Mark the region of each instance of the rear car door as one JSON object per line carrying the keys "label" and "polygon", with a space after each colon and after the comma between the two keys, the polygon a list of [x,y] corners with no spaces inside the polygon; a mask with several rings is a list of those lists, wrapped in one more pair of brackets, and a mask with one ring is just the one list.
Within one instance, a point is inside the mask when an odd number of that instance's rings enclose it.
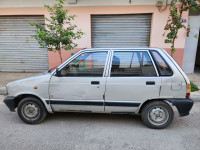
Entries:
{"label": "rear car door", "polygon": [[106,62],[108,55],[108,51],[93,51],[89,52],[84,52],[82,53],[70,62],[60,69],[61,71],[61,76],[54,75],[51,77],[49,90],[50,96],[50,103],[54,111],[96,111],[96,112],[100,111],[104,111],[104,101],[103,97],[105,92],[105,87],[106,79],[104,76]]}
{"label": "rear car door", "polygon": [[105,103],[105,111],[110,112],[132,112],[136,111],[140,104],[146,100],[151,99],[158,98],[161,84],[161,79],[158,74],[151,56],[148,50],[114,50],[112,53],[111,59],[109,76],[108,76],[106,84]]}

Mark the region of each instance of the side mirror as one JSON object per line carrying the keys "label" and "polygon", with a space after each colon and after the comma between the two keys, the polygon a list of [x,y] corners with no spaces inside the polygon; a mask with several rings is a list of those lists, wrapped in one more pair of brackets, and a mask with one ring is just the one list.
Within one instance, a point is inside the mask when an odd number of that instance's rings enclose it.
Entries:
{"label": "side mirror", "polygon": [[61,72],[57,67],[56,69],[56,76],[60,77],[61,76]]}

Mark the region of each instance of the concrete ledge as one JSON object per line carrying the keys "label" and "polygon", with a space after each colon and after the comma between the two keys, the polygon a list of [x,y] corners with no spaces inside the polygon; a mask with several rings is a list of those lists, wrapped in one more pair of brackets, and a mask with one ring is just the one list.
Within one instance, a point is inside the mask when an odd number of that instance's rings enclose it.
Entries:
{"label": "concrete ledge", "polygon": [[0,88],[0,95],[6,95],[7,94],[6,89],[7,88]]}
{"label": "concrete ledge", "polygon": [[190,100],[191,99],[195,102],[200,102],[200,91],[195,91],[197,92],[191,92],[190,96]]}

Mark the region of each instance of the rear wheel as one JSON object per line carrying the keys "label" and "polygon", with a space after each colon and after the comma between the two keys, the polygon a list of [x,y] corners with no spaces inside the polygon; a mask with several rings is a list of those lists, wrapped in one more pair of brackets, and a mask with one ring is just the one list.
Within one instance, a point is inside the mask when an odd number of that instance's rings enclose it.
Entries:
{"label": "rear wheel", "polygon": [[35,124],[39,123],[44,120],[47,114],[47,113],[46,109],[44,105],[38,98],[32,97],[27,97],[23,99],[19,102],[18,108],[17,106],[17,111],[20,118],[25,122],[29,124]]}
{"label": "rear wheel", "polygon": [[142,119],[145,125],[146,125],[151,128],[157,129],[161,129],[165,128],[170,125],[174,117],[174,113],[170,105],[163,101],[154,101],[145,105],[143,109],[142,110]]}

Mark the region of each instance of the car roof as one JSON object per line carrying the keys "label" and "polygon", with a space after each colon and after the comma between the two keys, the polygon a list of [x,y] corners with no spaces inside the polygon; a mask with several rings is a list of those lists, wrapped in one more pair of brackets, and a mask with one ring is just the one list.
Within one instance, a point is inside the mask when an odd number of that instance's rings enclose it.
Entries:
{"label": "car roof", "polygon": [[101,51],[108,50],[113,50],[117,51],[120,50],[118,51],[125,50],[134,50],[132,51],[136,50],[134,51],[139,50],[151,50],[162,51],[162,49],[160,48],[152,48],[148,47],[146,48],[87,48],[79,50],[81,51],[99,51],[103,50]]}

